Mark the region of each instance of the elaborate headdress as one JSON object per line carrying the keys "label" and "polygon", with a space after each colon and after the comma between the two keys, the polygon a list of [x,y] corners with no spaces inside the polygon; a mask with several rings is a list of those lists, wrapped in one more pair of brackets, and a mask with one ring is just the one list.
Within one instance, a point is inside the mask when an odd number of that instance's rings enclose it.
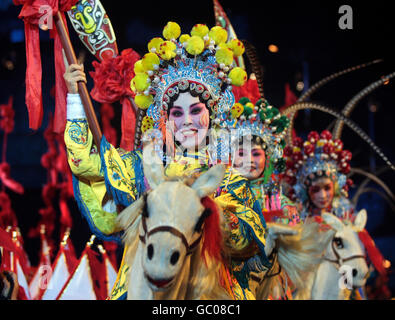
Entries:
{"label": "elaborate headdress", "polygon": [[[227,41],[227,32],[224,28],[217,26],[210,29],[205,24],[198,24],[193,27],[190,34],[181,34],[180,26],[174,22],[168,22],[163,31],[163,39],[159,37],[153,38],[148,44],[149,53],[145,54],[142,59],[136,62],[134,69],[136,75],[131,82],[131,87],[136,93],[135,102],[138,107],[147,110],[147,115],[143,118],[142,132],[152,128],[163,129],[163,125],[167,118],[167,110],[173,97],[177,97],[180,92],[189,91],[199,96],[209,109],[211,119],[222,118],[221,114],[228,112],[234,103],[234,97],[232,91],[232,85],[239,86],[243,85],[247,79],[246,72],[241,68],[232,66],[235,57],[242,55],[244,51],[244,46],[240,40]],[[216,122],[212,122],[215,127]]]}
{"label": "elaborate headdress", "polygon": [[252,139],[254,135],[265,151],[267,160],[267,166],[271,166],[276,172],[279,173],[285,169],[285,162],[283,158],[283,149],[285,145],[284,137],[289,121],[287,117],[282,115],[278,109],[270,105],[266,99],[260,98],[254,105],[248,97],[242,97],[239,101],[232,106],[227,118],[220,122],[222,127],[233,128],[237,131],[234,136],[238,138],[246,137]]}
{"label": "elaborate headdress", "polygon": [[303,141],[299,136],[295,139],[293,147],[289,146],[285,147],[284,152],[286,163],[286,171],[284,177],[285,182],[289,184],[294,189],[290,193],[291,198],[297,198],[303,201],[307,200],[307,189],[317,177],[328,177],[337,184],[340,191],[346,196],[350,185],[352,185],[352,181],[345,176],[351,171],[349,162],[352,157],[352,153],[348,150],[343,150],[343,145],[342,141],[338,139],[332,140],[332,135],[329,131],[325,130],[320,134],[315,131],[309,132],[307,141]]}

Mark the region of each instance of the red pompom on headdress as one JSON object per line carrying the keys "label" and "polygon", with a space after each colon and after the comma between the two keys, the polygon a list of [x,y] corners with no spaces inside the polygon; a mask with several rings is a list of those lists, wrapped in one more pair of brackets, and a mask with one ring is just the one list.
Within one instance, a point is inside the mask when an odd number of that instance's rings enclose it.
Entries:
{"label": "red pompom on headdress", "polygon": [[[348,174],[350,170],[350,165],[349,163],[352,157],[352,153],[348,150],[343,150],[343,144],[341,140],[337,139],[333,140],[332,135],[328,130],[323,130],[320,135],[317,131],[310,132],[306,141],[298,137],[295,139],[293,147],[289,146],[285,147],[284,153],[286,164],[286,171],[284,177],[285,182],[292,186],[301,181],[297,181],[297,175],[300,169],[305,166],[309,158],[315,158],[319,161],[326,162],[332,162],[335,164],[337,172],[344,174]],[[350,180],[342,187],[346,192],[352,184],[352,181]],[[311,173],[315,173],[312,170]]]}
{"label": "red pompom on headdress", "polygon": [[232,87],[232,91],[235,97],[235,101],[239,101],[241,98],[246,97],[254,104],[261,98],[260,95],[258,83],[255,77],[247,80],[247,81],[244,85],[240,87],[234,86]]}

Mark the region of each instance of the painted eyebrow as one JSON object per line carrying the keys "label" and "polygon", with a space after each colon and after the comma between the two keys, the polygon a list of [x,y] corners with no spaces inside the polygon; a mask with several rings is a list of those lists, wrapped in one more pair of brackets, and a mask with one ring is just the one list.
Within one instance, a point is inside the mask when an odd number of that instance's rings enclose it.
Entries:
{"label": "painted eyebrow", "polygon": [[190,104],[190,108],[195,106],[203,104],[204,105],[202,102],[197,102],[195,103],[191,105]]}
{"label": "painted eyebrow", "polygon": [[[201,102],[197,102],[189,106],[189,108],[199,105],[203,104],[203,105],[205,104]],[[182,107],[177,105],[173,105],[170,109],[175,108],[183,109]]]}

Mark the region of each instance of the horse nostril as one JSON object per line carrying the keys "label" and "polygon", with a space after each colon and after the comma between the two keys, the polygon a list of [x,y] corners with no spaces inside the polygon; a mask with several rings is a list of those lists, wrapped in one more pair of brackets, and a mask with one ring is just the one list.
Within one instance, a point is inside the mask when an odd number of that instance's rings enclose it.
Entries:
{"label": "horse nostril", "polygon": [[178,251],[176,251],[171,255],[170,260],[171,264],[174,265],[176,264],[179,259],[180,255]]}
{"label": "horse nostril", "polygon": [[149,244],[147,248],[147,253],[149,261],[150,260],[152,259],[154,253],[154,249],[152,244]]}
{"label": "horse nostril", "polygon": [[352,276],[355,277],[356,277],[358,273],[357,269],[353,269],[352,272]]}

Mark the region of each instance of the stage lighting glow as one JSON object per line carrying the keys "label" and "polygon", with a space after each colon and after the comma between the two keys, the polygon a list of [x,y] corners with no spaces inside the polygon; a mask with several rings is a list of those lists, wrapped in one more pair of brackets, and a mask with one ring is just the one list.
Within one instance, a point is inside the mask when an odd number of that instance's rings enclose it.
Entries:
{"label": "stage lighting glow", "polygon": [[304,88],[304,83],[303,81],[299,81],[298,83],[297,81],[296,88],[298,91],[302,91]]}
{"label": "stage lighting glow", "polygon": [[268,46],[268,50],[273,53],[277,53],[279,50],[278,46],[274,45],[275,44],[271,44]]}

